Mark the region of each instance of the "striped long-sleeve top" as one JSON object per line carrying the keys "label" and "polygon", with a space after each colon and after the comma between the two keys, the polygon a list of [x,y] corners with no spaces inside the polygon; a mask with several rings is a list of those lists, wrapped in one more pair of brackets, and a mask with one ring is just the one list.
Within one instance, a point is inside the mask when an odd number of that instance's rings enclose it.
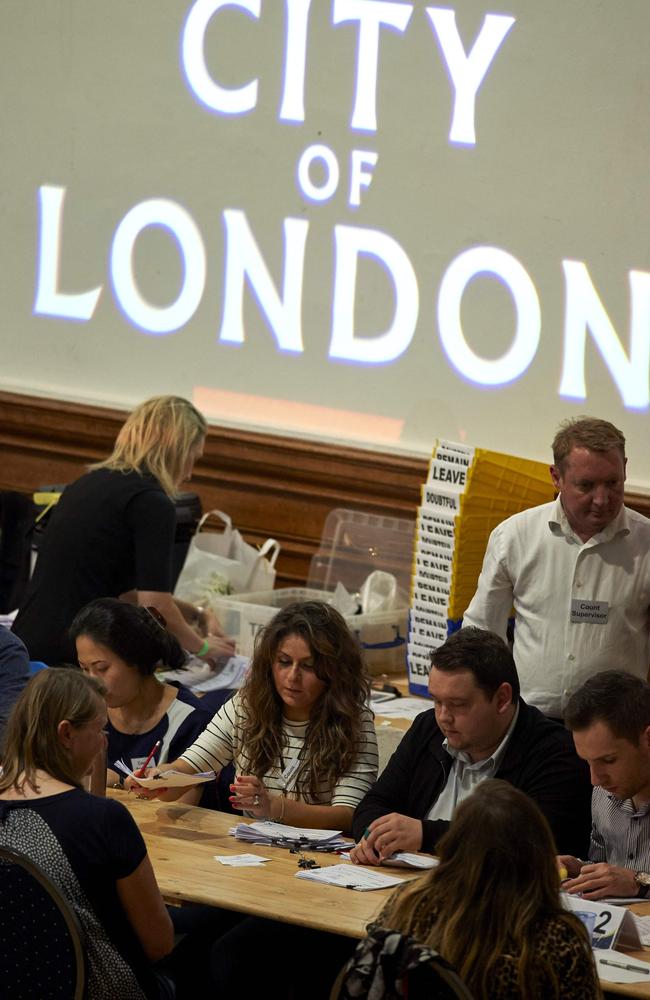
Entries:
{"label": "striped long-sleeve top", "polygon": [[[213,769],[217,772],[234,760],[237,775],[250,775],[250,760],[243,742],[242,728],[245,717],[240,695],[236,694],[231,700],[225,703],[192,746],[180,757],[198,771]],[[378,767],[377,739],[371,712],[364,709],[360,738],[353,765],[349,771],[340,776],[332,788],[323,780],[315,796],[303,798],[312,804],[356,807],[377,777]],[[287,742],[283,755],[266,774],[262,780],[270,793],[285,791],[281,778],[291,760],[302,760],[305,752],[305,738],[309,723],[283,720],[283,729]],[[286,791],[288,798],[299,798],[290,781]]]}

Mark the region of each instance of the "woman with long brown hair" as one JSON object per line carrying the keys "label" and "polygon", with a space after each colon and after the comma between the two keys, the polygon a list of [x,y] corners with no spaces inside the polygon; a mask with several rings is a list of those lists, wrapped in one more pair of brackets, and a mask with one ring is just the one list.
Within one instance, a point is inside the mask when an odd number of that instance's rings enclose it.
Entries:
{"label": "woman with long brown hair", "polygon": [[[236,775],[231,797],[232,806],[251,817],[272,819],[292,825],[350,831],[354,809],[377,776],[377,744],[372,715],[367,706],[369,683],[364,671],[359,646],[339,612],[322,601],[292,603],[280,611],[257,636],[249,676],[243,688],[218,711],[202,735],[171,767],[189,774],[212,769],[218,772],[234,760]],[[212,949],[212,972],[216,996],[236,996],[242,989],[242,969],[246,969],[246,995],[266,994],[271,983],[273,996],[309,996],[313,1000],[326,996],[337,970],[350,954],[352,940],[263,919],[222,912],[222,933]],[[148,791],[142,788],[140,795],[171,800],[182,794],[182,789]],[[279,953],[292,957],[275,975]],[[314,977],[313,954],[319,953],[318,975]],[[138,783],[130,777],[126,783],[130,788]]]}
{"label": "woman with long brown hair", "polygon": [[423,877],[400,888],[378,916],[376,924],[396,931],[436,950],[454,966],[477,1000],[592,1000],[601,996],[587,932],[577,917],[563,908],[559,896],[559,878],[554,844],[548,823],[534,802],[505,781],[494,779],[484,781],[457,809],[450,827],[438,845],[439,865]]}
{"label": "woman with long brown hair", "polygon": [[[234,760],[237,776],[231,795],[232,806],[255,818],[265,817],[297,826],[350,830],[353,810],[377,776],[377,745],[372,716],[366,705],[369,689],[358,644],[341,615],[323,601],[293,603],[282,609],[258,635],[248,680],[239,693],[222,707],[196,742],[171,767],[189,774],[211,769],[218,772]],[[163,790],[161,797],[170,800],[181,792]]]}

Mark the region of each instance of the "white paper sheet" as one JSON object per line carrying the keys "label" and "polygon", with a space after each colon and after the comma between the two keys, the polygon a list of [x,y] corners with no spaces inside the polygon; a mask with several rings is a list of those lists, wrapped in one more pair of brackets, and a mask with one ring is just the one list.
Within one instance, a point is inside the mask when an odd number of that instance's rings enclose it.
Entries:
{"label": "white paper sheet", "polygon": [[372,689],[370,697],[370,706],[374,712],[381,713],[381,706],[385,703],[395,701],[401,696],[390,692],[386,692]]}
{"label": "white paper sheet", "polygon": [[642,916],[635,914],[633,914],[636,925],[638,930],[642,945],[647,947],[650,946],[650,916]]}
{"label": "white paper sheet", "polygon": [[375,710],[377,715],[387,718],[397,718],[414,719],[422,712],[433,708],[433,701],[425,699],[412,697],[402,697],[377,705]]}
{"label": "white paper sheet", "polygon": [[212,677],[206,679],[195,685],[194,690],[205,693],[213,690],[238,689],[243,686],[250,667],[250,657],[235,655],[229,659],[221,671]]}
{"label": "white paper sheet", "polygon": [[[610,949],[595,949],[594,954],[599,978],[603,981],[615,983],[645,983],[650,985],[650,961],[647,965],[647,969],[643,972],[645,963],[622,952]],[[615,962],[619,965],[634,967],[632,969],[625,969],[603,964],[604,960]],[[638,969],[642,971],[633,971]]]}
{"label": "white paper sheet", "polygon": [[416,869],[427,870],[436,867],[439,863],[438,859],[427,855],[408,852],[396,852],[388,859],[384,863],[388,865]]}
{"label": "white paper sheet", "polygon": [[[394,867],[401,867],[420,870],[428,870],[433,868],[439,864],[438,859],[430,856],[406,852],[396,852],[391,857],[384,860],[379,864]],[[338,855],[344,860],[350,860],[350,851],[341,851]]]}
{"label": "white paper sheet", "polygon": [[134,778],[143,788],[169,788],[188,787],[204,783],[216,779],[215,771],[202,772],[190,775],[178,771],[170,770],[153,777],[138,777],[121,759],[115,762],[114,767],[126,775]]}
{"label": "white paper sheet", "polygon": [[165,671],[156,675],[161,679],[168,681],[175,681],[196,691],[205,692],[213,690],[232,689],[237,689],[243,685],[250,663],[250,657],[236,655],[229,658],[220,669],[215,670],[211,665],[195,658],[186,668],[170,671]]}
{"label": "white paper sheet", "polygon": [[403,880],[398,877],[387,875],[374,869],[348,864],[340,864],[313,870],[303,870],[296,873],[296,877],[325,884],[352,889],[359,891],[368,891],[389,888],[400,884]]}
{"label": "white paper sheet", "polygon": [[241,854],[239,855],[214,856],[214,859],[224,866],[237,867],[259,867],[272,859],[270,859],[250,854]]}

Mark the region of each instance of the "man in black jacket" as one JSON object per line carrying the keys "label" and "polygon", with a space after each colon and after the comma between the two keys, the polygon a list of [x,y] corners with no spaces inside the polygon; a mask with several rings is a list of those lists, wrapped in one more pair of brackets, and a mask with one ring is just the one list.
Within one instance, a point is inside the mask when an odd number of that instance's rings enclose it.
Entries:
{"label": "man in black jacket", "polygon": [[[457,804],[469,795],[480,781],[493,777],[508,781],[535,800],[551,826],[558,852],[579,855],[589,844],[591,792],[588,769],[577,755],[569,732],[520,699],[518,674],[511,652],[499,636],[486,630],[467,628],[456,633],[434,652],[428,687],[436,707],[418,716],[379,778],[356,809],[352,827],[357,844],[351,855],[355,863],[378,864],[397,851],[435,851],[436,844],[448,827]],[[580,849],[574,852],[566,846],[572,844]]]}

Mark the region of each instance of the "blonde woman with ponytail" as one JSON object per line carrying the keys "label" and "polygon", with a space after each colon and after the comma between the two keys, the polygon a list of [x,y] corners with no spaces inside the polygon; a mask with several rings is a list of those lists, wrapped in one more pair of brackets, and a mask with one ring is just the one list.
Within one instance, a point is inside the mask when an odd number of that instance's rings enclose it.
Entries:
{"label": "blonde woman with ponytail", "polygon": [[156,607],[183,648],[211,662],[234,653],[234,645],[224,637],[216,617],[172,597],[172,556],[176,526],[174,499],[184,483],[190,480],[194,463],[202,456],[207,426],[204,416],[189,401],[177,396],[157,396],[142,403],[129,414],[118,435],[112,454],[66,488],[52,513],[41,544],[35,572],[12,629],[26,644],[31,660],[41,660],[51,666],[69,664],[76,658],[67,632],[76,613],[91,600],[102,597],[118,597],[137,605]]}

